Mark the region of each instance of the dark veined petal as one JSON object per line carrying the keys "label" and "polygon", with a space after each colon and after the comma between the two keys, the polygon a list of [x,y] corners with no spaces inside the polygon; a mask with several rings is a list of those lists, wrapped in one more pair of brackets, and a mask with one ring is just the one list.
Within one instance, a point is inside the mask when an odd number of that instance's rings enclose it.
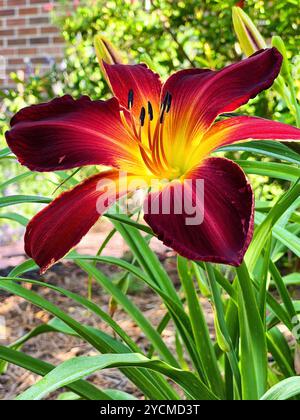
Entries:
{"label": "dark veined petal", "polygon": [[[185,179],[183,183],[177,181],[167,185],[162,191],[149,194],[145,202],[145,220],[164,243],[182,255],[190,259],[228,264],[236,266],[240,264],[251,240],[253,232],[253,224],[254,202],[252,189],[240,167],[232,161],[222,158],[208,158]],[[167,205],[162,206],[170,195],[170,212],[167,211]],[[202,185],[198,180],[204,180],[204,190],[202,190]],[[204,191],[204,201],[200,192]]]}
{"label": "dark veined petal", "polygon": [[244,104],[259,93],[272,85],[280,70],[282,57],[276,48],[272,48],[259,51],[250,57],[227,67],[219,71],[199,70],[185,70],[174,74],[167,80],[163,87],[162,97],[168,92],[172,95],[172,102],[170,114],[165,120],[170,134],[181,143],[184,138],[187,143],[203,135],[219,114],[232,111]]}
{"label": "dark veined petal", "polygon": [[286,124],[261,118],[244,116],[240,116],[238,117],[234,117],[218,122],[211,127],[200,142],[199,148],[203,148],[206,154],[219,147],[241,141],[246,140],[272,140],[295,141],[300,141],[300,129]]}
{"label": "dark veined petal", "polygon": [[35,216],[28,225],[25,236],[25,250],[28,256],[32,258],[40,266],[42,274],[53,264],[60,259],[72,248],[79,243],[82,238],[96,222],[101,214],[103,214],[115,200],[127,193],[127,182],[119,177],[119,172],[114,170],[103,172],[88,179],[71,190],[62,194]]}
{"label": "dark veined petal", "polygon": [[120,118],[118,101],[114,98],[107,101],[93,101],[85,96],[75,101],[71,96],[66,95],[43,104],[30,106],[19,111],[11,120],[11,130],[6,133],[7,144],[19,159],[20,163],[32,170],[43,171],[63,170],[81,166],[95,164],[119,167],[122,160],[133,162],[138,154],[138,149],[134,142],[129,139]]}
{"label": "dark veined petal", "polygon": [[159,110],[159,103],[161,91],[161,82],[159,76],[151,70],[144,64],[129,65],[119,64],[110,65],[104,62],[104,67],[112,89],[114,94],[118,99],[120,103],[123,107],[128,108],[129,91],[132,91],[132,111],[134,116],[138,119],[140,115],[141,109],[143,106],[147,111],[148,105],[148,100],[151,104],[153,109],[154,117],[157,118]]}

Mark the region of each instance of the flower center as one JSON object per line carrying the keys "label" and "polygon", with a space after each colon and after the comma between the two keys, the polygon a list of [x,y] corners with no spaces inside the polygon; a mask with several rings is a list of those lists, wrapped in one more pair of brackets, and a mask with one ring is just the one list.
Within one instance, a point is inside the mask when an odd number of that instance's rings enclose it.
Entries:
{"label": "flower center", "polygon": [[121,111],[121,117],[124,125],[130,135],[138,145],[141,157],[146,168],[147,176],[171,181],[182,177],[183,172],[179,167],[175,167],[171,164],[168,152],[165,145],[169,143],[165,137],[165,120],[168,116],[172,102],[172,95],[167,91],[160,105],[159,111],[156,116],[150,101],[148,101],[146,106],[141,107],[138,121],[134,116],[132,110],[134,102],[134,93],[131,88],[128,93],[128,104],[129,116],[126,117],[123,111]]}

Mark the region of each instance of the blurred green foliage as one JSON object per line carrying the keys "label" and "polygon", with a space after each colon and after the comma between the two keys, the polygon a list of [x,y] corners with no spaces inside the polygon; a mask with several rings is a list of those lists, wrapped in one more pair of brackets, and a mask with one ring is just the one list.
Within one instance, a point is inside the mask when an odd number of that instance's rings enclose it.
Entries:
{"label": "blurred green foliage", "polygon": [[[193,66],[219,68],[242,57],[232,26],[231,9],[237,2],[232,0],[227,1],[209,0],[191,0],[187,1],[177,0],[150,1],[118,0],[105,1],[101,0],[81,0],[77,8],[70,8],[70,2],[61,2],[59,7],[54,11],[54,18],[61,28],[67,44],[67,54],[69,58],[67,65],[67,71],[73,94],[87,93],[95,97],[103,96],[104,91],[98,66],[93,49],[93,36],[98,33],[104,33],[122,51],[137,61],[148,56],[163,77],[178,69]],[[249,0],[243,2],[245,11],[252,17],[268,42],[275,33],[282,36],[292,56],[298,55],[300,33],[299,0],[258,1]]]}

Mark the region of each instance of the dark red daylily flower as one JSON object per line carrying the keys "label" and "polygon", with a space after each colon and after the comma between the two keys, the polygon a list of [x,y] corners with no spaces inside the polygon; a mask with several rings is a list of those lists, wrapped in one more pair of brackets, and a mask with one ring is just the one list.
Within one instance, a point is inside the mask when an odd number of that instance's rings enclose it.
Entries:
{"label": "dark red daylily flower", "polygon": [[[279,73],[282,57],[275,48],[260,51],[247,59],[218,71],[191,69],[174,73],[163,85],[157,75],[144,65],[102,64],[115,97],[107,101],[93,101],[86,97],[75,100],[68,95],[45,104],[31,106],[18,112],[11,121],[11,130],[5,134],[8,144],[21,163],[35,171],[49,171],[62,170],[89,165],[106,165],[112,168],[93,177],[60,196],[34,217],[27,227],[25,245],[27,254],[35,260],[43,272],[76,245],[98,219],[97,201],[103,192],[96,188],[100,181],[115,180],[119,184],[116,198],[111,191],[112,202],[128,192],[119,175],[126,172],[133,179],[142,179],[148,184],[153,177],[165,180],[156,191],[152,191],[145,200],[145,220],[162,241],[182,255],[192,259],[236,265],[240,264],[252,237],[254,204],[252,190],[241,168],[233,162],[224,158],[208,157],[218,147],[238,141],[251,139],[300,140],[300,130],[281,123],[253,117],[240,116],[214,122],[218,114],[233,111],[263,90],[269,88]],[[184,209],[179,215],[173,204],[182,199],[182,189],[186,187],[187,180],[193,180],[204,179],[205,187],[205,207],[203,224],[188,225],[184,222],[187,215]],[[160,211],[153,213],[149,212],[150,202],[159,204],[167,192],[172,199],[169,215]],[[195,206],[202,205],[193,184],[188,191]]]}

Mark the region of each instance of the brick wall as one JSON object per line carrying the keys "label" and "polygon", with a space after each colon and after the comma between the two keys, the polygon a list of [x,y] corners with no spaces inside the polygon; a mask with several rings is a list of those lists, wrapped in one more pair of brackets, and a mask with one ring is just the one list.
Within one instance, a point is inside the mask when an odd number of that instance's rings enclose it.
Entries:
{"label": "brick wall", "polygon": [[20,69],[25,70],[26,66],[39,67],[41,72],[49,68],[49,64],[53,59],[57,60],[62,57],[63,47],[63,41],[60,36],[57,28],[51,24],[50,20],[49,9],[53,3],[48,0],[0,0],[0,86],[7,86],[11,84],[8,77],[9,73]]}

